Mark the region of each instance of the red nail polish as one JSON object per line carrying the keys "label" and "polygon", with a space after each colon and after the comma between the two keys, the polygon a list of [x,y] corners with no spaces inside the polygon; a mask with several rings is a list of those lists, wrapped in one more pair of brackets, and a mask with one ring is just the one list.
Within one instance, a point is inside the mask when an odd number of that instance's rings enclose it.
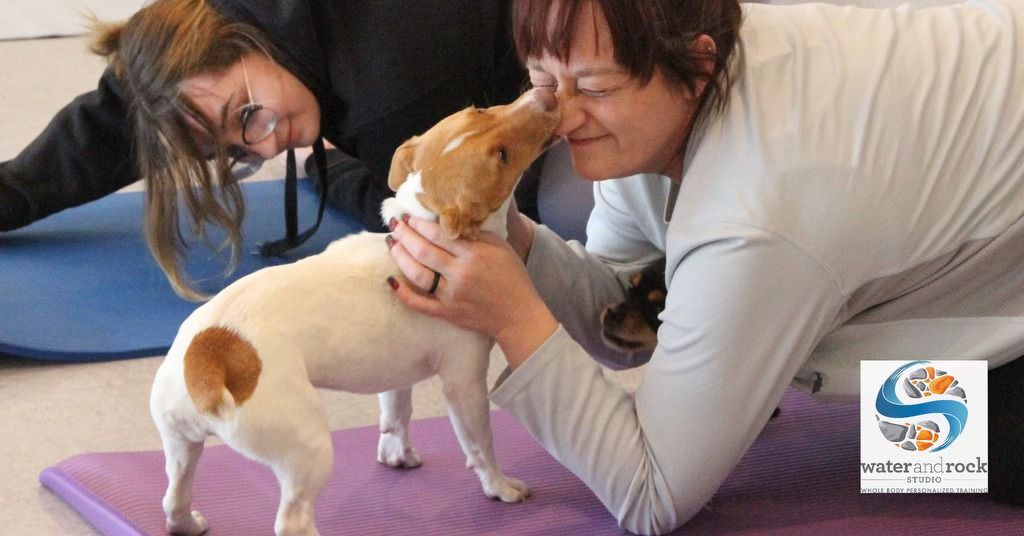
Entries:
{"label": "red nail polish", "polygon": [[388,249],[392,248],[396,242],[396,240],[390,235],[386,235],[385,239]]}
{"label": "red nail polish", "polygon": [[399,284],[397,280],[392,276],[388,276],[386,280],[389,285],[391,286],[392,290],[398,290],[399,286]]}
{"label": "red nail polish", "polygon": [[395,218],[391,218],[388,223],[388,230],[390,231],[394,231],[398,224],[398,222]]}

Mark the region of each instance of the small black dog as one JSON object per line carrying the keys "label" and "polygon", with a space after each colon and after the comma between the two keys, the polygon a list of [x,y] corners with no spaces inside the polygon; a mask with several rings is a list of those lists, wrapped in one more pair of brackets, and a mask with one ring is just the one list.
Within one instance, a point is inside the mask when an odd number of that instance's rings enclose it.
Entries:
{"label": "small black dog", "polygon": [[[665,277],[666,262],[663,258],[630,277],[630,287],[624,300],[606,308],[601,315],[603,339],[609,347],[626,352],[653,351],[657,344],[657,332],[662,322],[658,317],[664,311],[667,292]],[[775,419],[780,413],[780,409],[776,407],[770,418]]]}
{"label": "small black dog", "polygon": [[657,344],[657,331],[661,323],[658,315],[664,310],[667,291],[665,281],[665,258],[632,275],[625,300],[606,308],[601,314],[602,332],[605,343],[612,348],[627,352],[652,351]]}

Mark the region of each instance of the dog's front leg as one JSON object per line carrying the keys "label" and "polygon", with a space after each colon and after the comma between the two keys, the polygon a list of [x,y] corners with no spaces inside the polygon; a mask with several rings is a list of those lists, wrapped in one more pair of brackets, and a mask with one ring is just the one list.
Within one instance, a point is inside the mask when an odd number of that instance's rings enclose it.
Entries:
{"label": "dog's front leg", "polygon": [[400,467],[413,468],[422,465],[421,458],[411,444],[409,434],[409,424],[412,413],[412,387],[385,392],[378,394],[380,409],[380,435],[378,449],[378,461],[392,467]]}
{"label": "dog's front leg", "polygon": [[493,452],[493,443],[490,422],[490,409],[486,391],[486,355],[483,360],[484,369],[477,371],[456,367],[440,372],[451,420],[454,430],[467,458],[466,465],[477,473],[486,495],[507,502],[520,502],[530,495],[529,487],[523,481],[504,475],[500,470]]}

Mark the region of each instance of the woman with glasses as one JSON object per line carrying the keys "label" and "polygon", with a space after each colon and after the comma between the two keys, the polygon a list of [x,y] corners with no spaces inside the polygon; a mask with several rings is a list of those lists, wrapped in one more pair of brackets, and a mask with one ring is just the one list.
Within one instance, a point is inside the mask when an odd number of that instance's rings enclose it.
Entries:
{"label": "woman with glasses", "polygon": [[0,231],[17,228],[63,209],[97,199],[144,177],[147,188],[146,236],[152,252],[179,295],[197,297],[179,266],[184,250],[178,218],[180,202],[201,235],[210,224],[224,229],[238,255],[243,203],[238,181],[274,155],[324,139],[352,157],[349,173],[331,186],[331,201],[372,228],[379,228],[379,203],[391,193],[385,182],[394,149],[409,137],[422,132],[447,115],[470,104],[485,105],[510,102],[517,96],[525,79],[508,38],[506,0],[353,2],[194,0],[154,0],[121,25],[107,26],[99,33],[94,50],[108,58],[110,65],[96,89],[77,98],[55,116],[43,133],[11,161],[0,163]]}
{"label": "woman with glasses", "polygon": [[[432,221],[395,222],[391,254],[409,281],[396,287],[396,296],[414,309],[493,336],[510,364],[491,393],[492,401],[513,413],[550,453],[585,482],[625,529],[646,534],[670,532],[700,512],[754,441],[791,383],[819,396],[859,396],[860,360],[987,360],[989,395],[989,496],[1024,506],[1024,283],[1024,3],[1019,0],[978,0],[936,8],[854,9],[818,4],[767,6],[724,0],[514,0],[512,22],[516,45],[534,86],[549,88],[560,100],[561,118],[556,133],[569,147],[576,172],[595,183],[586,250],[523,218],[509,218],[509,239],[449,240]],[[602,340],[601,309],[622,300],[629,274],[665,257],[667,294],[654,354],[611,351]],[[606,375],[595,361],[619,368],[648,364],[634,397]],[[836,469],[856,473],[854,464]]]}

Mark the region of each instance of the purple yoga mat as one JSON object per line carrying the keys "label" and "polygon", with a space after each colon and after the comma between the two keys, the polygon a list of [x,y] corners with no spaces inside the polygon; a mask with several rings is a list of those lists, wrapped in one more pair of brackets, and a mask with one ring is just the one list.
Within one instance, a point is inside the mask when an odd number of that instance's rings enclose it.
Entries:
{"label": "purple yoga mat", "polygon": [[[993,535],[1024,534],[1024,510],[993,502],[984,495],[884,495],[859,493],[857,408],[855,404],[824,404],[791,389],[783,399],[781,416],[771,422],[704,511],[682,529],[679,534],[778,535],[841,535],[919,534]],[[473,473],[468,470],[446,417],[413,421],[412,438],[423,459],[423,467],[412,470],[391,469],[376,463],[377,426],[334,431],[336,458],[333,478],[318,500],[316,518],[322,534],[453,535],[503,534],[514,535],[591,535],[622,534],[614,519],[580,481],[555,462],[508,413],[493,412],[496,452],[505,472],[530,484],[534,495],[523,504],[505,504],[485,498]],[[160,503],[166,482],[161,451],[80,454],[42,472],[40,481],[76,509],[101,532],[108,535],[164,534]],[[278,499],[278,486],[270,471],[222,446],[206,448],[196,478],[194,506],[210,520],[210,536],[271,533]]]}

